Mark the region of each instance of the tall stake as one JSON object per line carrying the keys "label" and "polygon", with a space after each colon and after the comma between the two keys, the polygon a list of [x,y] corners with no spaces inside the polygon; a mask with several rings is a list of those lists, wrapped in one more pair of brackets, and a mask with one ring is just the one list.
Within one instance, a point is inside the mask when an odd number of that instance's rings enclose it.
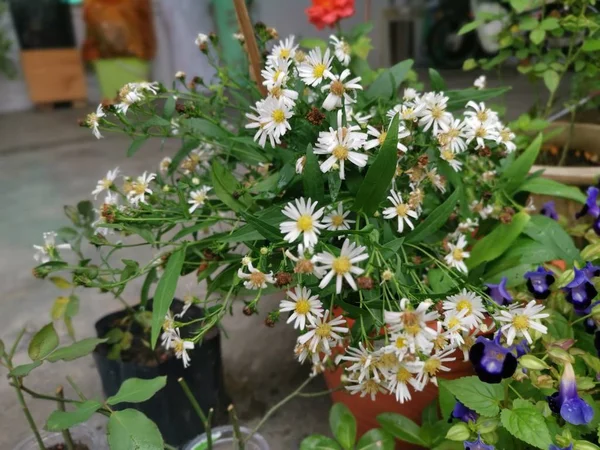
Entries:
{"label": "tall stake", "polygon": [[253,28],[246,5],[245,0],[234,0],[234,4],[238,20],[244,39],[254,79],[262,96],[267,96],[267,91],[265,87],[262,83],[261,68],[261,59]]}

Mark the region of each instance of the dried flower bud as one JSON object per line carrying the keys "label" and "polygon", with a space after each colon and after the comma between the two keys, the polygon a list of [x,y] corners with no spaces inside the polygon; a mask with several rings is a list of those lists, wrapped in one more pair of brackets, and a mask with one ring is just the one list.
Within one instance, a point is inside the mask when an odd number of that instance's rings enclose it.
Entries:
{"label": "dried flower bud", "polygon": [[508,224],[512,222],[512,219],[515,213],[514,209],[511,207],[505,207],[499,217],[500,221],[505,224]]}
{"label": "dried flower bud", "polygon": [[453,221],[457,219],[458,216],[457,213],[453,212],[454,213],[451,213],[448,219],[450,220],[448,221]]}
{"label": "dried flower bud", "polygon": [[186,106],[184,104],[178,103],[177,103],[175,107],[176,111],[180,114],[182,114],[186,112],[187,110]]}
{"label": "dried flower bud", "polygon": [[268,327],[272,328],[275,326],[276,322],[272,317],[270,313],[265,319],[265,325]]}
{"label": "dried flower bud", "polygon": [[429,159],[427,155],[426,155],[421,155],[418,159],[418,166],[422,168],[423,168],[428,165]]}
{"label": "dried flower bud", "polygon": [[238,199],[242,196],[241,195],[239,191],[236,191],[232,192],[232,197],[237,200]]}
{"label": "dried flower bud", "polygon": [[485,146],[486,147],[481,148],[478,153],[480,157],[490,157],[492,154],[491,150],[489,147]]}
{"label": "dried flower bud", "polygon": [[293,278],[292,274],[291,274],[287,272],[277,272],[275,276],[275,286],[278,287],[282,287],[290,284]]}
{"label": "dried flower bud", "polygon": [[356,279],[359,289],[365,290],[369,290],[373,289],[374,285],[374,282],[372,278],[368,276],[361,276]]}
{"label": "dried flower bud", "polygon": [[324,114],[317,108],[313,106],[309,112],[308,112],[306,117],[308,121],[312,124],[317,126],[321,125],[321,124],[325,118],[325,114]]}
{"label": "dried flower bud", "polygon": [[206,260],[211,261],[217,260],[219,259],[219,255],[210,249],[207,248],[202,251],[202,253],[203,255]]}
{"label": "dried flower bud", "polygon": [[422,262],[422,257],[418,255],[416,255],[412,257],[412,260],[413,264],[418,265],[420,265]]}
{"label": "dried flower bud", "polygon": [[266,30],[269,35],[271,38],[272,39],[278,39],[279,35],[276,29],[272,27],[268,27]]}
{"label": "dried flower bud", "polygon": [[202,261],[198,267],[197,271],[197,275],[199,275],[199,274],[207,269],[209,265],[208,262],[204,261],[203,262]]}
{"label": "dried flower bud", "polygon": [[183,71],[177,71],[175,75],[175,78],[182,80],[182,81],[185,80],[186,76],[186,73]]}
{"label": "dried flower bud", "polygon": [[487,201],[492,198],[493,194],[491,191],[486,191],[482,193],[482,199],[485,201]]}
{"label": "dried flower bud", "polygon": [[251,316],[257,312],[256,309],[255,305],[251,304],[246,304],[244,308],[243,309],[243,314],[247,316]]}

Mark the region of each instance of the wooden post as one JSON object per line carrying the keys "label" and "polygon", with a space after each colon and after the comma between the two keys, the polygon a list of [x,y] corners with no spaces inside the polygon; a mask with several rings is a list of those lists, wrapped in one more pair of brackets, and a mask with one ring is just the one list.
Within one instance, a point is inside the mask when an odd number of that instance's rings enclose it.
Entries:
{"label": "wooden post", "polygon": [[266,87],[262,84],[261,67],[262,67],[260,55],[253,28],[246,5],[245,0],[234,0],[234,4],[238,21],[243,35],[248,55],[253,76],[259,90],[263,96],[267,95]]}

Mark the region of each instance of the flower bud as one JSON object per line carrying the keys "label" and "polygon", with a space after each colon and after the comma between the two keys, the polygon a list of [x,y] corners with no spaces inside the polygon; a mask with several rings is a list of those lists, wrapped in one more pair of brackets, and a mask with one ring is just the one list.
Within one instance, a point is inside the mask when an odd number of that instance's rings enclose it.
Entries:
{"label": "flower bud", "polygon": [[291,273],[286,272],[278,272],[275,276],[275,286],[278,287],[282,287],[290,284],[293,278]]}
{"label": "flower bud", "polygon": [[251,304],[248,304],[244,306],[243,310],[243,314],[247,316],[250,316],[256,313],[257,311],[255,305]]}
{"label": "flower bud", "polygon": [[495,431],[499,425],[499,421],[498,418],[482,418],[477,421],[476,425],[476,429],[478,433],[483,434],[490,433]]}
{"label": "flower bud", "polygon": [[549,366],[542,360],[532,355],[528,354],[520,357],[518,361],[522,367],[532,370],[540,370],[549,369]]}
{"label": "flower bud", "polygon": [[574,442],[573,450],[600,450],[600,447],[588,441],[582,440],[578,440]]}
{"label": "flower bud", "polygon": [[574,358],[570,354],[561,348],[552,346],[547,350],[549,356],[555,361],[561,363],[574,363]]}
{"label": "flower bud", "polygon": [[198,185],[200,184],[200,180],[196,177],[193,177],[191,181],[193,185]]}
{"label": "flower bud", "polygon": [[499,438],[497,433],[498,432],[495,431],[487,433],[482,433],[481,436],[486,443],[492,444],[492,445],[497,443]]}
{"label": "flower bud", "polygon": [[270,252],[269,251],[267,247],[261,247],[260,250],[260,254],[262,255],[266,255]]}
{"label": "flower bud", "polygon": [[446,435],[446,439],[454,441],[464,441],[470,438],[471,432],[467,424],[463,422],[454,425],[449,429]]}
{"label": "flower bud", "polygon": [[359,289],[366,290],[372,290],[374,286],[374,282],[372,278],[367,276],[361,276],[356,279]]}

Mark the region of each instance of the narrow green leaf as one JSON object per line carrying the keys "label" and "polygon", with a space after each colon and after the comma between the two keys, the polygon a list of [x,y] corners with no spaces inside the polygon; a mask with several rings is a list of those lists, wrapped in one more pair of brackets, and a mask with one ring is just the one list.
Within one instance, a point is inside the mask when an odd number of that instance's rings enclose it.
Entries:
{"label": "narrow green leaf", "polygon": [[394,90],[398,89],[398,88],[406,79],[414,63],[413,59],[407,59],[396,64],[389,69],[393,77],[394,83]]}
{"label": "narrow green leaf", "polygon": [[503,180],[506,192],[511,195],[518,190],[523,183],[528,173],[538,156],[542,142],[542,134],[538,134],[534,140],[524,152],[507,167],[502,174],[502,180]]}
{"label": "narrow green leaf", "polygon": [[228,137],[229,133],[223,128],[205,119],[197,118],[191,118],[184,121],[182,120],[183,124],[188,131],[193,135],[201,139],[211,138],[222,139]]}
{"label": "narrow green leaf", "polygon": [[145,278],[141,289],[140,298],[140,304],[144,309],[149,299],[149,293],[151,286],[157,279],[157,272],[156,267],[153,267],[147,274]]}
{"label": "narrow green leaf", "polygon": [[387,432],[383,430],[379,429],[371,429],[360,438],[356,447],[356,450],[394,450],[395,446],[395,442],[393,436]]}
{"label": "narrow green leaf", "polygon": [[[539,242],[526,236],[519,236],[500,257],[493,261],[490,265],[486,266],[486,271],[483,279],[494,278],[499,274],[520,267],[526,268],[532,265],[538,265],[553,260],[561,258],[561,252],[556,250],[556,248],[551,244]],[[526,234],[527,226],[523,232]],[[522,272],[521,279],[523,274],[526,272]]]}
{"label": "narrow green leaf", "polygon": [[222,220],[220,217],[212,217],[205,220],[200,221],[193,225],[188,227],[183,228],[173,236],[172,240],[177,241],[186,236],[193,233],[204,230],[214,225]]}
{"label": "narrow green leaf", "polygon": [[301,442],[299,450],[341,450],[340,445],[332,439],[328,437],[320,435],[314,434],[307,437]]}
{"label": "narrow green leaf", "polygon": [[585,39],[582,46],[582,51],[587,52],[595,52],[600,50],[600,39]]}
{"label": "narrow green leaf", "polygon": [[377,416],[377,420],[383,429],[395,437],[395,438],[408,443],[422,446],[426,446],[426,444],[420,436],[420,428],[416,423],[404,416],[394,413],[384,413]]}
{"label": "narrow green leaf", "polygon": [[529,192],[532,193],[564,198],[576,201],[583,204],[586,202],[586,196],[577,187],[565,185],[559,182],[541,176],[526,180],[523,184],[519,186],[519,191]]}
{"label": "narrow green leaf", "polygon": [[5,351],[5,346],[4,342],[0,339],[0,357],[4,355]]}
{"label": "narrow green leaf", "polygon": [[238,212],[247,209],[252,201],[247,194],[239,195],[235,195],[236,191],[240,191],[239,183],[233,174],[229,170],[216,160],[214,160],[211,169],[211,178],[213,185],[214,192],[220,200],[234,211]]}
{"label": "narrow green leaf", "polygon": [[305,38],[300,40],[299,44],[300,46],[308,49],[319,48],[323,51],[327,48],[328,44],[324,40],[316,38]]}
{"label": "narrow green leaf", "polygon": [[143,135],[145,136],[136,137],[131,143],[127,151],[127,157],[130,157],[134,155],[143,145],[147,140],[149,136]]}
{"label": "narrow green leaf", "polygon": [[10,376],[21,377],[27,376],[32,370],[38,367],[42,364],[43,361],[39,360],[38,360],[31,363],[27,364],[20,365],[14,368],[13,369],[9,374]]}
{"label": "narrow green leaf", "polygon": [[420,242],[438,230],[446,223],[448,218],[454,210],[458,200],[461,194],[460,190],[455,190],[446,200],[431,213],[427,217],[424,221],[418,224],[405,238],[408,243]]}
{"label": "narrow green leaf", "polygon": [[127,409],[122,411],[117,411],[111,414],[107,428],[109,445],[111,450],[164,450],[164,443],[162,437],[155,423],[150,420],[142,413],[136,410],[131,409]]}
{"label": "narrow green leaf", "polygon": [[329,414],[329,424],[335,438],[341,445],[344,450],[353,450],[356,439],[357,425],[356,420],[348,408],[343,403],[335,403],[332,407]]}
{"label": "narrow green leaf", "polygon": [[45,427],[46,431],[63,431],[81,423],[85,422],[103,405],[99,402],[94,400],[89,400],[78,405],[74,411],[62,411],[58,410],[51,413],[47,420]]}
{"label": "narrow green leaf", "polygon": [[171,119],[175,110],[176,104],[176,100],[175,96],[171,95],[166,100],[164,104],[163,111],[163,117],[168,120],[172,120]]}
{"label": "narrow green leaf", "polygon": [[552,444],[552,439],[544,418],[541,412],[537,409],[535,405],[526,400],[520,399],[515,399],[513,403],[513,409],[503,409],[501,415],[501,422],[508,432],[518,439],[525,442],[533,447],[545,450],[549,448]]}
{"label": "narrow green leaf", "polygon": [[483,22],[479,20],[475,20],[475,21],[470,22],[462,26],[458,33],[459,35],[463,35],[475,30],[480,26],[481,26]]}
{"label": "narrow green leaf", "polygon": [[130,403],[140,403],[149,399],[166,385],[167,379],[166,375],[150,379],[131,378],[124,381],[115,395],[110,397],[106,400],[107,404],[114,405],[125,402]]}
{"label": "narrow green leaf", "polygon": [[46,359],[50,362],[55,362],[60,360],[69,361],[88,355],[95,349],[97,345],[106,341],[106,339],[92,338],[87,338],[74,343],[72,345],[56,349],[55,351],[50,354]]}
{"label": "narrow green leaf", "polygon": [[48,356],[51,352],[55,350],[59,343],[59,339],[53,324],[51,323],[42,328],[38,333],[36,333],[29,344],[28,353],[32,360],[41,360]]}
{"label": "narrow green leaf", "polygon": [[353,207],[357,211],[361,210],[371,216],[377,209],[379,205],[386,195],[396,170],[397,156],[398,128],[399,115],[396,115],[390,124],[386,138],[377,155],[373,163],[367,172],[357,194]]}
{"label": "narrow green leaf", "polygon": [[447,86],[441,75],[440,75],[438,71],[432,68],[429,68],[429,76],[431,84],[431,89],[434,91],[438,92],[442,92],[446,90]]}
{"label": "narrow green leaf", "polygon": [[281,241],[283,237],[277,228],[262,220],[250,214],[244,213],[242,211],[241,215],[247,223],[254,227],[256,231],[260,233],[262,237],[271,241],[272,242],[277,242]]}
{"label": "narrow green leaf", "polygon": [[528,236],[552,250],[557,257],[553,259],[562,259],[566,261],[567,265],[571,265],[574,261],[580,259],[579,251],[568,234],[557,221],[542,215],[534,215],[527,224],[523,232]]}
{"label": "narrow green leaf", "polygon": [[304,169],[302,175],[304,190],[304,196],[323,203],[324,195],[324,175],[320,170],[318,158],[313,151],[312,145],[308,144],[306,154],[306,159]]}
{"label": "narrow green leaf", "polygon": [[444,93],[449,99],[447,105],[447,109],[450,111],[454,111],[463,109],[468,101],[472,100],[476,102],[484,102],[503,95],[511,89],[510,87],[500,87],[502,88],[481,89],[471,88],[459,90],[449,90]]}
{"label": "narrow green leaf", "polygon": [[513,218],[510,224],[500,224],[496,226],[493,231],[483,238],[475,243],[470,253],[470,257],[466,261],[466,265],[470,270],[487,261],[492,261],[497,258],[505,252],[517,238],[521,233],[531,218],[526,212],[518,212]]}
{"label": "narrow green leaf", "polygon": [[185,246],[175,251],[170,255],[164,272],[158,283],[155,293],[153,304],[151,340],[151,346],[154,350],[165,317],[173,300],[175,292],[184,261],[185,251]]}
{"label": "narrow green leaf", "polygon": [[544,82],[547,88],[551,93],[555,92],[559,85],[560,81],[560,77],[558,73],[556,71],[552,70],[546,70],[543,75]]}
{"label": "narrow green leaf", "polygon": [[438,410],[438,403],[437,398],[423,409],[421,424],[434,424],[439,421]]}
{"label": "narrow green leaf", "polygon": [[490,384],[480,381],[477,376],[470,376],[450,381],[444,382],[444,387],[450,391],[461,403],[485,417],[492,417],[498,414],[500,410],[499,406],[504,397],[504,393],[502,385],[498,384]]}
{"label": "narrow green leaf", "polygon": [[365,92],[365,97],[370,100],[378,98],[389,98],[393,95],[395,91],[405,79],[413,65],[414,61],[409,59],[401,62],[388,69],[383,70],[374,81],[367,89]]}

